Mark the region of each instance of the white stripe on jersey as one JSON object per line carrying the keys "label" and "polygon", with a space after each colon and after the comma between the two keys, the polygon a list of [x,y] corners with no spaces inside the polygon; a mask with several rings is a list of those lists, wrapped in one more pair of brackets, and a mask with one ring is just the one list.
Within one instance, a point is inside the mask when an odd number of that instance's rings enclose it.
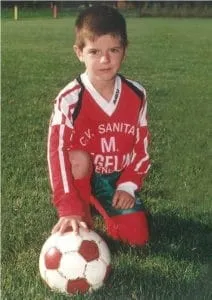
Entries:
{"label": "white stripe on jersey", "polygon": [[131,82],[131,83],[141,91],[144,93],[144,106],[141,111],[139,117],[139,125],[142,126],[147,126],[147,118],[146,120],[147,109],[146,92],[145,88],[140,84],[138,82],[127,79],[127,81]]}
{"label": "white stripe on jersey", "polygon": [[[73,106],[78,102],[79,98],[79,94],[81,90],[81,88],[76,80],[74,80],[74,81],[67,85],[59,94],[56,99],[56,102],[54,106],[54,112],[52,115],[51,122],[51,126],[55,125],[59,125],[63,123],[63,119],[65,116],[65,123],[69,128],[73,128],[73,124],[72,115],[74,111],[74,107]],[[76,88],[76,89],[73,88],[77,87]]]}
{"label": "white stripe on jersey", "polygon": [[142,128],[143,127],[147,126],[147,117],[146,119],[147,113],[147,102],[145,99],[144,104],[144,105],[140,113],[139,118],[139,124]]}
{"label": "white stripe on jersey", "polygon": [[68,193],[69,191],[68,181],[67,178],[65,166],[65,162],[63,150],[63,144],[64,139],[63,137],[64,133],[65,125],[61,125],[59,131],[59,137],[60,135],[59,142],[59,147],[58,151],[59,153],[59,157],[60,167],[62,179],[64,190],[65,193]]}
{"label": "white stripe on jersey", "polygon": [[71,104],[72,105],[76,103],[79,99],[79,94],[81,90],[81,88],[77,89],[76,89],[72,91],[68,94],[65,96],[61,98],[60,99],[60,105],[59,103],[61,111],[67,116],[69,112],[69,108]]}
{"label": "white stripe on jersey", "polygon": [[[59,154],[59,161],[61,173],[62,180],[63,184],[64,192],[67,193],[69,192],[68,182],[66,174],[64,157],[63,150],[63,137],[64,133],[65,125],[61,125],[59,131],[59,137],[60,135],[59,142],[58,152]],[[49,169],[49,174],[51,187],[54,192],[53,178],[51,168],[50,151],[48,150],[47,158]],[[51,125],[49,129],[48,142],[48,149],[50,149],[50,138],[52,133],[52,129]]]}
{"label": "white stripe on jersey", "polygon": [[[145,156],[137,163],[135,167],[135,171],[138,172],[141,167],[143,163],[144,162],[148,160],[149,159],[149,155],[147,151],[148,145],[148,140],[146,136],[144,139],[144,148]],[[148,171],[143,172],[145,173]]]}
{"label": "white stripe on jersey", "polygon": [[51,118],[51,126],[58,125],[62,123],[62,113],[59,109],[58,111],[56,104],[54,107],[54,111]]}
{"label": "white stripe on jersey", "polygon": [[53,181],[51,168],[50,155],[50,150],[49,152],[50,146],[50,139],[52,132],[52,128],[53,127],[49,126],[48,141],[48,149],[47,156],[48,166],[49,172],[50,182],[52,190],[54,190],[53,185]]}
{"label": "white stripe on jersey", "polygon": [[144,87],[142,85],[135,81],[131,80],[130,80],[126,78],[126,80],[130,82],[136,87],[144,93],[145,99],[146,97],[146,91]]}

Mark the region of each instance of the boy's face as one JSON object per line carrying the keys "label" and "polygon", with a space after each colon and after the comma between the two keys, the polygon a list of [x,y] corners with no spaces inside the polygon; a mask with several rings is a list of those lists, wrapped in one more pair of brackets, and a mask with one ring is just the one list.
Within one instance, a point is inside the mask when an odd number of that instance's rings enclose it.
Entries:
{"label": "boy's face", "polygon": [[99,80],[103,81],[107,81],[113,79],[116,75],[120,68],[126,52],[122,45],[119,37],[115,37],[109,34],[96,37],[94,41],[88,40],[90,39],[85,39],[85,45],[83,49],[79,49],[75,44],[74,48],[75,52],[80,61],[84,63],[90,80],[94,83]]}

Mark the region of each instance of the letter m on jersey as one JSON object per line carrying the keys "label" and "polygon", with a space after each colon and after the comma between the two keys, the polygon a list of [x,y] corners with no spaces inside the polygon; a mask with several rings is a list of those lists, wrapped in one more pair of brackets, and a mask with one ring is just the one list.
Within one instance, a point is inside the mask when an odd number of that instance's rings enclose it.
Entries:
{"label": "letter m on jersey", "polygon": [[116,149],[115,144],[115,137],[110,137],[109,141],[108,139],[107,141],[106,138],[101,138],[101,149],[103,153],[108,152],[115,152]]}

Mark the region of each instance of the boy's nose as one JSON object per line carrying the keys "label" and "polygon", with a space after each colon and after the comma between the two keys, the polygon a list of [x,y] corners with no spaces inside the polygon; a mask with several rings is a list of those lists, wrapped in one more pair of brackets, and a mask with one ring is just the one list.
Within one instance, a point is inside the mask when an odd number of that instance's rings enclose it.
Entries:
{"label": "boy's nose", "polygon": [[102,63],[106,63],[110,61],[109,55],[107,53],[103,55],[102,54],[100,61]]}

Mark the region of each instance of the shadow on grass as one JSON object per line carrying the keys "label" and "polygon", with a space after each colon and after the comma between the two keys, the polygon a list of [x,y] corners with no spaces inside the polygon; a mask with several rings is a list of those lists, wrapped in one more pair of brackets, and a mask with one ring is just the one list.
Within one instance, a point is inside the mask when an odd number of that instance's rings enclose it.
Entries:
{"label": "shadow on grass", "polygon": [[210,296],[210,289],[206,282],[200,281],[197,282],[187,281],[183,278],[179,277],[169,277],[168,274],[163,274],[160,269],[156,269],[152,270],[149,268],[144,269],[137,267],[123,264],[125,265],[118,266],[114,271],[107,284],[106,294],[104,299],[119,299],[126,300],[130,299],[143,300],[154,300],[158,299],[165,300],[171,299],[182,300],[186,299],[187,300],[196,300],[203,299],[207,300],[211,299]]}
{"label": "shadow on grass", "polygon": [[[112,255],[118,259],[122,254],[123,258],[123,262],[115,266],[115,270],[112,274],[111,285],[113,292],[113,298],[116,293],[116,299],[199,299],[211,299],[212,289],[210,279],[212,276],[212,269],[210,264],[212,239],[212,232],[210,227],[203,224],[199,221],[195,221],[191,219],[184,219],[174,214],[170,215],[162,214],[157,214],[150,217],[149,222],[150,223],[151,239],[149,244],[143,248],[137,247],[133,248],[129,246],[113,240],[104,233],[103,237],[109,245]],[[184,273],[191,265],[196,266],[191,272],[195,272],[191,276]],[[163,263],[166,259],[170,260],[165,272],[163,272]],[[138,257],[138,264],[137,268],[133,257]],[[107,288],[107,297],[104,299],[110,299],[110,292]],[[117,281],[117,285],[113,284]],[[132,259],[132,264],[129,263]],[[144,264],[142,265],[142,259]]]}
{"label": "shadow on grass", "polygon": [[150,243],[151,247],[151,252],[158,254],[169,254],[177,259],[182,259],[197,262],[205,263],[209,261],[211,255],[212,239],[212,228],[204,224],[199,221],[195,221],[191,219],[184,219],[176,215],[169,212],[169,215],[163,214],[156,214],[150,218],[150,225],[151,239]]}
{"label": "shadow on grass", "polygon": [[[138,252],[144,256],[156,254],[163,256],[168,255],[178,260],[184,260],[202,263],[208,263],[211,257],[212,241],[212,229],[208,226],[200,223],[200,222],[189,219],[183,219],[176,215],[170,215],[162,214],[149,215],[150,235],[150,240],[149,244],[143,248],[137,247],[133,248],[133,251]],[[121,251],[125,253],[129,252],[130,247],[112,239],[100,231],[99,232],[110,246],[111,252],[114,253]]]}
{"label": "shadow on grass", "polygon": [[[149,215],[150,235],[150,241],[149,245],[143,248],[142,250],[138,247],[134,248],[134,252],[138,251],[142,252],[144,256],[151,254],[170,255],[174,258],[179,259],[203,263],[208,263],[211,257],[212,241],[212,228],[197,221],[196,222],[190,219],[183,219],[175,215],[170,215],[170,212],[169,215],[161,214],[156,214],[153,216]],[[121,242],[115,241],[108,237],[103,233],[103,237],[110,245],[111,251],[115,253],[120,250],[125,252],[129,251],[129,246],[121,244]]]}

